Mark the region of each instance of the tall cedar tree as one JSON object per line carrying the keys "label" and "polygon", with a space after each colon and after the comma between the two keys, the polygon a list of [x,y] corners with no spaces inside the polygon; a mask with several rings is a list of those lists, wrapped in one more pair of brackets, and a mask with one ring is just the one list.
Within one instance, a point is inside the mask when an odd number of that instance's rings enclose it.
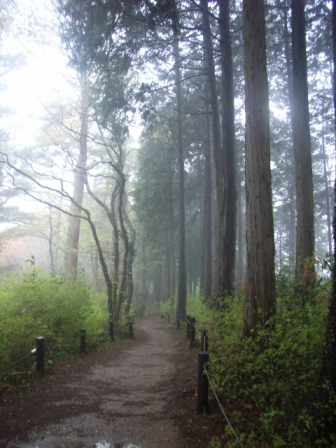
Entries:
{"label": "tall cedar tree", "polygon": [[203,27],[204,63],[208,81],[208,90],[211,115],[212,133],[213,151],[214,149],[215,172],[216,205],[215,218],[215,242],[214,246],[215,252],[215,258],[213,268],[213,288],[212,293],[215,299],[221,296],[223,282],[222,275],[223,271],[222,254],[223,230],[224,202],[224,186],[223,175],[224,171],[221,139],[218,99],[213,51],[208,4],[208,0],[201,0],[200,4],[202,9]]}
{"label": "tall cedar tree", "polygon": [[[335,264],[336,256],[336,173],[335,171],[334,191],[333,228],[333,258],[334,260],[332,274],[332,287],[326,331],[326,339],[323,352],[323,358],[321,375],[316,390],[316,403],[313,407],[313,415],[318,418],[320,424],[317,431],[314,434],[315,439],[321,439],[323,436],[326,440],[330,440],[331,434],[336,434],[336,413],[334,409],[333,402],[336,392],[336,262]],[[332,36],[333,58],[333,91],[335,143],[334,152],[336,156],[336,0],[333,0],[332,7]],[[330,403],[332,410],[327,404]]]}
{"label": "tall cedar tree", "polygon": [[230,27],[230,4],[229,0],[218,0],[219,4],[220,46],[221,57],[222,79],[222,145],[224,169],[224,200],[223,223],[222,274],[222,285],[221,296],[225,293],[232,294],[234,286],[235,263],[236,247],[237,204],[236,171],[235,137],[234,106],[233,73]]}
{"label": "tall cedar tree", "polygon": [[173,36],[173,51],[175,75],[175,86],[177,114],[177,132],[178,154],[179,191],[179,259],[178,282],[178,287],[177,306],[176,313],[177,319],[184,320],[186,316],[186,304],[187,300],[186,279],[186,246],[185,223],[185,198],[184,175],[184,161],[183,142],[182,119],[182,88],[181,61],[179,45],[179,41],[180,31],[177,7],[175,0],[171,0],[171,12]]}
{"label": "tall cedar tree", "polygon": [[[293,138],[295,157],[296,182],[297,218],[296,247],[296,280],[300,283],[305,272],[305,260],[310,259],[314,254],[314,214],[311,145],[309,119],[308,92],[306,47],[305,30],[305,17],[304,10],[305,0],[292,0],[292,47],[293,69],[293,114],[292,118],[293,128]],[[310,281],[306,275],[306,281]],[[311,280],[315,277],[310,276]]]}
{"label": "tall cedar tree", "polygon": [[269,317],[275,311],[274,243],[270,158],[269,103],[266,51],[264,1],[260,0],[244,0],[243,7],[245,98],[246,129],[245,133],[246,165],[246,214],[247,236],[247,263],[244,317],[244,331],[247,336],[258,324],[265,325]]}

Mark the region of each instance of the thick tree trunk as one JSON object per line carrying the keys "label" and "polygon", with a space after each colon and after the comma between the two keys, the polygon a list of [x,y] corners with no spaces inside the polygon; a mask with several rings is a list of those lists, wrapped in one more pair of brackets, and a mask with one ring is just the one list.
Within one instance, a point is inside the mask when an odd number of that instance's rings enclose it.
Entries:
{"label": "thick tree trunk", "polygon": [[[335,264],[336,256],[336,171],[335,171],[334,194],[333,225],[333,254],[334,260],[332,278],[332,292],[329,309],[327,328],[325,349],[324,352],[323,377],[330,382],[334,395],[336,392],[336,337],[335,339],[336,331],[336,262]],[[332,22],[333,44],[333,93],[334,109],[335,131],[335,143],[336,141],[336,0],[333,0]],[[336,142],[334,151],[336,156]],[[333,426],[333,430],[335,431],[335,426]],[[334,424],[335,422],[335,414],[334,416]]]}
{"label": "thick tree trunk", "polygon": [[[320,377],[315,392],[315,403],[313,403],[312,410],[313,417],[317,417],[319,427],[314,429],[313,437],[317,447],[319,446],[318,442],[322,439],[329,441],[331,447],[332,445],[331,436],[335,434],[336,422],[335,412],[330,411],[334,406],[334,399],[336,392],[336,296],[336,196],[336,172],[335,170],[334,191],[333,224],[333,256],[334,260],[332,274],[332,287],[326,331],[326,336],[325,343],[322,354],[322,368]],[[332,19],[333,64],[333,88],[335,145],[334,150],[336,156],[336,0],[333,0]]]}
{"label": "thick tree trunk", "polygon": [[308,94],[306,50],[305,31],[305,21],[304,10],[305,0],[292,0],[292,43],[293,65],[293,137],[295,157],[296,177],[297,215],[296,250],[296,280],[300,282],[305,272],[305,260],[313,258],[314,252],[314,215],[311,147],[309,119]]}
{"label": "thick tree trunk", "polygon": [[179,257],[178,280],[178,291],[176,315],[179,320],[184,320],[186,316],[187,288],[186,287],[186,249],[185,226],[185,198],[184,175],[184,160],[183,143],[182,120],[182,95],[181,62],[179,44],[179,30],[178,15],[175,0],[172,0],[172,26],[174,35],[173,50],[175,77],[175,84],[177,115],[177,131],[178,153],[179,195]]}
{"label": "thick tree trunk", "polygon": [[[288,161],[290,168],[289,174],[287,178],[288,202],[289,204],[289,239],[288,243],[289,253],[289,263],[294,268],[295,258],[296,236],[295,228],[296,224],[295,207],[296,209],[295,194],[295,168],[293,147],[291,151],[285,156]],[[290,34],[288,28],[288,15],[287,8],[284,8],[284,19],[285,23],[284,30],[284,48],[286,64],[288,96],[292,129],[293,134],[293,122],[294,118],[293,105],[293,76],[292,63],[290,51]]]}
{"label": "thick tree trunk", "polygon": [[201,5],[203,20],[203,35],[204,51],[205,71],[208,77],[209,93],[209,98],[212,120],[212,140],[214,151],[214,158],[216,181],[216,201],[215,224],[215,242],[214,246],[215,254],[213,269],[213,284],[212,293],[215,301],[222,295],[223,289],[223,262],[222,258],[223,242],[223,227],[224,205],[224,182],[223,178],[224,172],[224,168],[223,164],[224,160],[222,151],[219,112],[217,91],[214,59],[208,8],[208,0],[201,0],[200,5]]}
{"label": "thick tree trunk", "polygon": [[87,71],[83,70],[80,74],[81,104],[81,114],[80,118],[81,122],[79,149],[80,151],[78,161],[74,175],[74,189],[73,198],[74,202],[71,207],[71,214],[73,215],[70,219],[68,234],[69,236],[68,261],[67,263],[70,270],[76,275],[78,263],[78,254],[80,231],[81,217],[80,219],[81,212],[80,207],[83,203],[85,181],[86,177],[87,147],[88,123],[88,100]]}
{"label": "thick tree trunk", "polygon": [[220,34],[221,64],[222,70],[222,144],[224,159],[224,204],[223,227],[223,244],[222,255],[223,259],[222,274],[223,283],[219,291],[222,296],[225,292],[230,295],[233,291],[234,287],[235,261],[236,255],[237,202],[236,177],[235,129],[234,118],[234,101],[233,78],[232,56],[230,26],[230,13],[229,0],[219,0],[220,16],[219,14]]}
{"label": "thick tree trunk", "polygon": [[275,309],[274,244],[271,180],[270,157],[269,110],[269,103],[266,52],[264,4],[264,0],[243,0],[244,49],[245,91],[246,137],[246,178],[247,264],[244,318],[244,327],[246,336],[259,324],[264,325]]}

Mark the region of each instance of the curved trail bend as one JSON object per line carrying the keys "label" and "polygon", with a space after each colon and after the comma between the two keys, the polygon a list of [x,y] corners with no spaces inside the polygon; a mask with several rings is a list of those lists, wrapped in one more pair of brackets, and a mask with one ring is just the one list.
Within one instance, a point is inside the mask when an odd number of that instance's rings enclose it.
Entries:
{"label": "curved trail bend", "polygon": [[7,448],[183,448],[191,445],[184,439],[179,427],[179,419],[174,406],[174,397],[182,390],[191,389],[193,362],[188,361],[189,369],[185,366],[186,359],[181,342],[181,335],[171,330],[159,319],[135,321],[134,330],[134,339],[116,344],[99,352],[91,353],[85,357],[54,373],[48,373],[41,381],[34,384],[25,392],[6,399],[0,399],[0,447]]}

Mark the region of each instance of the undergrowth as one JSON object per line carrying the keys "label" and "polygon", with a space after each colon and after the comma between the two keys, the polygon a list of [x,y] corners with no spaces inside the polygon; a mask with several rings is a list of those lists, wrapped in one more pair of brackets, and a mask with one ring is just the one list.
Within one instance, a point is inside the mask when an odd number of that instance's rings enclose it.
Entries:
{"label": "undergrowth", "polygon": [[[267,328],[258,328],[250,338],[242,337],[244,297],[238,295],[224,298],[217,310],[211,310],[198,298],[189,298],[188,314],[196,317],[196,327],[208,329],[210,360],[208,369],[217,393],[233,427],[238,435],[242,445],[250,448],[303,447],[327,447],[336,446],[336,441],[332,439],[316,441],[316,434],[319,423],[313,411],[316,387],[319,378],[325,333],[325,326],[328,309],[328,301],[330,296],[329,285],[322,281],[318,283],[313,296],[305,297],[297,297],[291,285],[282,278],[282,284],[278,292],[276,313]],[[238,446],[237,441],[223,418],[223,446],[232,447]],[[332,396],[326,413],[336,413],[335,397]]]}
{"label": "undergrowth", "polygon": [[64,280],[53,278],[33,268],[21,275],[0,277],[0,391],[4,391],[12,385],[17,386],[22,379],[22,372],[25,376],[31,375],[35,368],[33,356],[28,357],[18,364],[16,362],[34,349],[36,342],[36,337],[43,336],[45,340],[46,361],[48,365],[65,360],[79,353],[81,327],[86,329],[87,350],[95,349],[109,341],[106,295],[89,290],[85,282],[79,279],[75,280],[71,278]]}

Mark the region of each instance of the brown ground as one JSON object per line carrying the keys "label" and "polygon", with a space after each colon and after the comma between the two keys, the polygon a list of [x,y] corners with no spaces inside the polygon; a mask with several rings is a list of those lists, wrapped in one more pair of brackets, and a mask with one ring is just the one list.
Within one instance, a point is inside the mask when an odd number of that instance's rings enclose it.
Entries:
{"label": "brown ground", "polygon": [[156,318],[149,320],[136,320],[134,327],[134,339],[119,342],[104,350],[91,353],[61,368],[46,372],[43,378],[38,378],[23,392],[0,398],[0,448],[166,448],[207,447],[214,434],[220,435],[224,428],[223,419],[215,412],[208,416],[196,415],[197,348],[190,350],[184,335],[162,321]]}

